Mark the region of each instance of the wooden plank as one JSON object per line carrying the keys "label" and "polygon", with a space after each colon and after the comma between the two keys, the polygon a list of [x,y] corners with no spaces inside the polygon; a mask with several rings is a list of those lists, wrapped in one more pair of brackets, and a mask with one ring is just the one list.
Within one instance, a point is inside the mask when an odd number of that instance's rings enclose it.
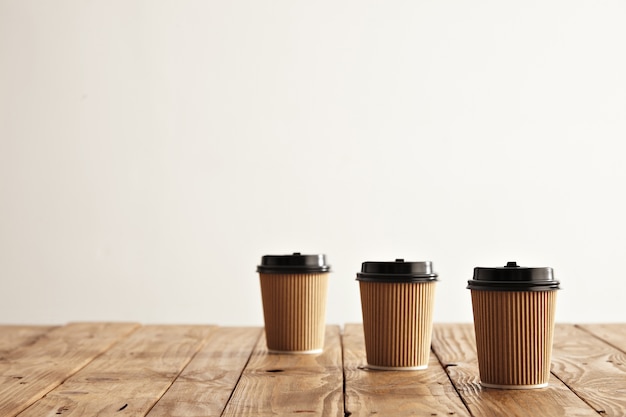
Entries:
{"label": "wooden plank", "polygon": [[593,324],[577,325],[577,326],[599,338],[624,352],[626,352],[626,323],[613,323],[609,324]]}
{"label": "wooden plank", "polygon": [[0,358],[2,357],[11,351],[19,348],[23,348],[34,343],[45,334],[55,328],[54,326],[40,326],[18,325],[0,325]]}
{"label": "wooden plank", "polygon": [[340,333],[338,326],[327,326],[325,337],[325,346],[323,354],[311,355],[270,354],[267,350],[265,336],[262,335],[248,364],[224,412],[224,416],[297,416],[308,415],[343,416],[343,378]]}
{"label": "wooden plank", "polygon": [[111,415],[123,410],[123,416],[144,416],[164,393],[202,345],[211,330],[211,326],[177,326],[155,325],[142,327],[99,357],[22,413],[19,417],[34,417],[60,415],[67,416],[88,416]]}
{"label": "wooden plank", "polygon": [[434,329],[432,346],[434,352],[445,368],[457,390],[473,416],[540,416],[565,416],[570,417],[597,416],[598,414],[573,393],[558,379],[551,375],[548,388],[527,390],[503,390],[482,388],[479,382],[479,374],[473,325],[469,324],[435,324]]}
{"label": "wooden plank", "polygon": [[583,400],[604,416],[626,416],[626,353],[606,343],[585,331],[572,325],[561,325],[556,328],[554,340],[552,372]]}
{"label": "wooden plank", "polygon": [[359,324],[346,324],[343,335],[344,355],[346,414],[356,416],[377,414],[383,416],[466,416],[470,415],[435,356],[431,354],[429,366],[426,370],[412,371],[378,371],[366,369],[366,354],[363,333],[363,326]]}
{"label": "wooden plank", "polygon": [[262,328],[219,328],[211,334],[205,345],[192,360],[171,387],[150,412],[148,417],[166,417],[221,416],[222,412],[244,369],[261,334]]}
{"label": "wooden plank", "polygon": [[37,338],[34,343],[23,348],[11,351],[0,359],[0,415],[4,417],[13,416],[26,408],[80,369],[120,339],[136,328],[137,324],[121,323],[116,324],[108,323],[75,323],[52,330]]}

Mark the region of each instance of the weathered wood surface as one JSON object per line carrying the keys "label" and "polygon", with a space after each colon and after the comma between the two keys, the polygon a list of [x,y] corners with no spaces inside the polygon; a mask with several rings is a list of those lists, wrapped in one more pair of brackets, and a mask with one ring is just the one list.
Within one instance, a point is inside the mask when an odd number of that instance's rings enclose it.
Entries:
{"label": "weathered wood surface", "polygon": [[447,375],[435,356],[431,354],[427,370],[411,371],[381,371],[367,369],[362,325],[349,324],[345,326],[343,338],[344,350],[345,396],[345,407],[347,412],[353,415],[408,416],[422,415],[427,416],[466,416],[470,415],[456,392]]}
{"label": "weathered wood surface", "polygon": [[111,415],[122,410],[126,416],[144,416],[163,395],[202,345],[211,330],[210,326],[144,326],[97,358],[53,390],[22,413],[19,417],[36,417],[55,414],[67,416],[90,416]]}
{"label": "weathered wood surface", "polygon": [[4,355],[0,361],[0,416],[6,417],[13,416],[25,409],[108,349],[115,343],[135,329],[138,325],[132,324],[88,323],[76,323],[54,329],[42,335],[32,344],[27,345],[22,349],[15,349]]}
{"label": "weathered wood surface", "polygon": [[612,323],[610,324],[594,324],[580,325],[576,326],[586,331],[623,352],[626,352],[626,324],[618,323]]}
{"label": "weathered wood surface", "polygon": [[55,327],[51,326],[28,326],[24,325],[20,326],[14,325],[0,325],[0,358],[15,349],[20,348],[22,349],[29,345],[34,344],[40,338]]}
{"label": "weathered wood surface", "polygon": [[376,371],[367,369],[362,324],[347,324],[342,332],[338,326],[327,326],[325,351],[317,355],[268,354],[262,328],[166,325],[142,326],[130,323],[75,323],[62,326],[20,326],[0,325],[0,417],[108,416],[189,417],[212,416],[365,416],[374,415],[413,416],[594,416],[626,416],[626,324],[556,325],[550,385],[546,388],[531,390],[506,390],[486,389],[480,387],[473,324],[435,324],[429,368],[421,371]]}
{"label": "weathered wood surface", "polygon": [[553,375],[549,382],[549,387],[541,389],[523,390],[503,390],[483,388],[480,383],[473,325],[469,324],[437,324],[434,329],[432,347],[442,365],[447,371],[459,394],[463,399],[473,416],[518,416],[522,417],[531,416],[597,416],[597,413],[581,400]]}
{"label": "weathered wood surface", "polygon": [[244,369],[261,334],[262,328],[219,328],[211,334],[204,347],[193,359],[166,393],[149,413],[149,417],[168,417],[221,416],[224,409]]}
{"label": "weathered wood surface", "polygon": [[224,416],[298,416],[307,415],[330,416],[343,416],[343,377],[341,339],[339,326],[326,326],[324,353],[317,355],[268,354],[264,334],[260,339],[246,368],[224,412]]}
{"label": "weathered wood surface", "polygon": [[[552,362],[552,372],[568,386],[572,391],[603,416],[626,416],[626,353],[607,343],[593,335],[594,331],[591,325],[591,332],[587,332],[572,325],[561,325],[556,328],[554,338],[554,354]],[[605,340],[614,338],[605,334]],[[614,341],[616,345],[620,344],[616,337]]]}

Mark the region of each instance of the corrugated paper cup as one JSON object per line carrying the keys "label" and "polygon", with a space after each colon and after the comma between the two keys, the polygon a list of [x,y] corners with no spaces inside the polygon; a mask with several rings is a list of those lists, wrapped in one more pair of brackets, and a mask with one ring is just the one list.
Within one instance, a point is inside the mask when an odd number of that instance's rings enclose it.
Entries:
{"label": "corrugated paper cup", "polygon": [[367,362],[369,368],[385,370],[417,370],[427,368],[429,359],[432,333],[432,316],[437,275],[432,270],[432,262],[405,262],[400,258],[393,262],[363,262],[361,272],[356,275],[360,288]]}
{"label": "corrugated paper cup", "polygon": [[297,252],[291,255],[267,255],[262,257],[261,265],[257,268],[260,278],[267,345],[269,351],[275,353],[296,353],[311,354],[323,352],[325,329],[325,321],[329,266],[324,255],[303,255]]}
{"label": "corrugated paper cup", "polygon": [[509,262],[506,267],[488,268],[475,267],[473,280],[468,281],[468,287],[471,291],[479,368],[481,383],[484,387],[507,389],[529,389],[546,387],[549,380],[556,300],[556,295],[560,283],[554,280],[552,268],[534,268],[520,267],[514,262]]}

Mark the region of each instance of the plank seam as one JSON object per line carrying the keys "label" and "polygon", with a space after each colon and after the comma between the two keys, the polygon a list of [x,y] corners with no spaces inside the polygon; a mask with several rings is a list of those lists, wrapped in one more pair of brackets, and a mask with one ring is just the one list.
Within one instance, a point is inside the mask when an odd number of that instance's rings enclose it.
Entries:
{"label": "plank seam", "polygon": [[[205,345],[210,338],[211,335],[215,332],[215,328],[212,328],[207,334],[202,341],[198,346],[194,353],[189,357],[187,361],[181,368],[177,374],[170,382],[157,401],[154,402],[146,411],[144,415],[146,416],[149,415],[153,408],[158,404],[161,399],[169,390],[182,373]],[[128,405],[126,404],[118,411],[122,411]]]}
{"label": "plank seam", "polygon": [[343,402],[343,413],[344,417],[348,417],[352,415],[352,412],[348,410],[347,399],[347,380],[346,376],[345,355],[344,332],[344,328],[340,328],[340,332],[339,334],[341,346],[341,358],[342,374],[343,382],[342,380]]}
{"label": "plank seam", "polygon": [[457,395],[467,410],[470,416],[476,417],[472,412],[468,404],[463,396],[460,392],[453,379],[448,371],[448,366],[444,365],[444,364],[441,358],[437,353],[433,345],[431,345],[431,351],[437,359],[437,360],[444,371],[447,377],[455,391]]}
{"label": "plank seam", "polygon": [[588,406],[593,410],[600,415],[606,415],[606,411],[604,410],[598,410],[583,397],[580,395],[578,393],[574,388],[567,383],[561,378],[558,375],[551,371],[551,374],[565,385],[568,389]]}
{"label": "plank seam", "polygon": [[[555,372],[551,371],[551,374],[560,381],[575,395],[593,410],[600,415],[606,415],[606,410],[598,410],[582,396],[577,392],[577,390],[570,385],[563,379],[556,374]],[[578,329],[607,344],[610,346],[615,347],[596,335],[589,332],[583,328],[576,324],[574,324],[573,327]],[[620,351],[622,349],[617,349]]]}
{"label": "plank seam", "polygon": [[[50,393],[55,390],[66,382],[98,358],[103,355],[114,347],[114,346],[134,333],[142,326],[138,324],[134,329],[120,337],[114,341],[104,350],[95,356],[89,361],[62,380],[59,384],[53,387],[42,395],[41,397],[35,400],[19,411],[14,415],[17,417],[21,414],[25,412],[32,407],[39,401],[46,397]],[[65,326],[59,326],[60,329]]]}
{"label": "plank seam", "polygon": [[582,326],[578,324],[574,324],[574,327],[588,334],[606,344],[619,351],[626,354],[626,350],[623,349],[618,346],[615,345],[605,339]]}
{"label": "plank seam", "polygon": [[244,365],[241,369],[241,371],[227,400],[225,401],[224,406],[219,416],[223,416],[229,404],[244,373],[256,349],[263,334],[264,330],[265,329],[261,329],[258,333],[258,335],[255,341],[246,361]]}

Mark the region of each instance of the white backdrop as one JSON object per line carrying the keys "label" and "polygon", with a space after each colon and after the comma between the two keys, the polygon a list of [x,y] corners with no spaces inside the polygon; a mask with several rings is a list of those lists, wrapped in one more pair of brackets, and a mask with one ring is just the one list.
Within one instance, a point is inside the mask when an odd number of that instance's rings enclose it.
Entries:
{"label": "white backdrop", "polygon": [[327,316],[330,324],[361,321],[356,273],[365,260],[432,260],[439,277],[435,321],[472,321],[470,294],[465,288],[475,266],[498,266],[512,260],[527,266],[552,266],[562,285],[556,319],[562,322],[626,321],[624,263],[626,244],[625,151],[626,121],[626,3],[620,0],[458,1],[127,0],[0,0],[0,321],[8,323],[61,323],[80,320],[126,320],[167,323],[263,324],[256,266],[263,254],[325,253],[333,267]]}

